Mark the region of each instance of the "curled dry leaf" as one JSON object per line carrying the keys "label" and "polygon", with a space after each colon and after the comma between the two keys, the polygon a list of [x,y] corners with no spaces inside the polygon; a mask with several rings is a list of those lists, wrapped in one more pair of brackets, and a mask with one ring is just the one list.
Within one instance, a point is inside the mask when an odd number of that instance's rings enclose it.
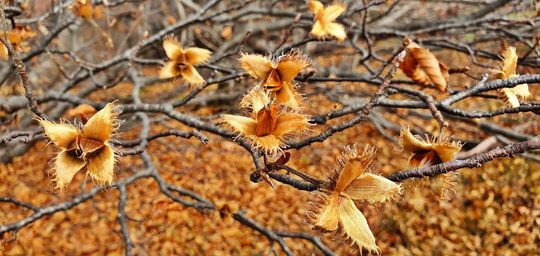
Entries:
{"label": "curled dry leaf", "polygon": [[[498,90],[499,95],[505,102],[509,107],[520,107],[520,100],[523,100],[531,96],[529,91],[528,84],[519,84],[514,87],[510,88],[503,88]],[[507,79],[512,78],[517,76],[516,71],[518,58],[515,47],[509,47],[504,51],[503,56],[502,67],[498,70],[494,73],[501,79]]]}
{"label": "curled dry leaf", "polygon": [[60,150],[54,162],[54,179],[59,189],[64,189],[70,183],[77,172],[86,167],[88,173],[97,184],[112,184],[114,172],[114,167],[116,160],[114,148],[110,145],[109,141],[116,129],[117,117],[113,103],[109,103],[101,110],[91,117],[85,125],[81,128],[68,124],[61,123],[59,124],[43,119],[38,120],[43,127],[46,135]]}
{"label": "curled dry leaf", "polygon": [[321,2],[313,0],[309,0],[308,3],[308,7],[314,15],[314,24],[312,29],[310,33],[315,37],[323,39],[329,36],[333,36],[340,41],[342,41],[348,36],[343,25],[334,21],[346,10],[346,6],[338,2],[335,3],[325,8]]}
{"label": "curled dry leaf", "polygon": [[280,109],[279,106],[271,101],[267,93],[260,88],[256,87],[242,99],[243,107],[250,108],[252,113],[249,117],[233,115],[224,115],[223,120],[242,136],[246,137],[252,140],[255,147],[260,148],[270,155],[273,155],[280,151],[285,142],[289,137],[300,134],[308,130],[309,124],[306,116],[296,113],[290,112],[285,109]]}
{"label": "curled dry leaf", "polygon": [[458,142],[452,141],[448,137],[442,138],[435,138],[431,139],[427,137],[426,140],[422,140],[414,136],[408,127],[403,127],[400,136],[400,144],[404,151],[413,153],[409,160],[409,165],[412,167],[420,167],[429,166],[445,162],[452,161],[457,153],[461,150],[462,144]]}
{"label": "curled dry leaf", "polygon": [[205,49],[194,47],[183,49],[181,45],[175,37],[171,36],[167,36],[163,42],[163,47],[169,60],[165,64],[160,71],[160,78],[164,79],[167,78],[172,78],[180,76],[189,84],[197,85],[201,85],[205,83],[204,79],[193,66],[196,65],[207,63],[211,56],[211,51]]}
{"label": "curled dry leaf", "polygon": [[416,82],[424,86],[433,85],[439,90],[443,92],[447,92],[447,83],[449,76],[448,68],[443,63],[439,62],[435,56],[427,49],[420,46],[408,38],[404,38],[404,44],[406,45],[407,53],[403,61],[400,65],[400,69],[410,78]]}
{"label": "curled dry leaf", "polygon": [[373,174],[368,172],[371,163],[375,157],[375,148],[367,145],[362,153],[358,153],[356,146],[346,148],[342,158],[339,162],[338,168],[330,179],[330,187],[318,191],[312,208],[308,216],[311,223],[319,230],[341,234],[360,248],[364,248],[372,252],[379,252],[375,239],[370,229],[367,221],[360,210],[355,206],[355,201],[362,201],[370,203],[383,202],[401,193],[401,186],[381,176]]}

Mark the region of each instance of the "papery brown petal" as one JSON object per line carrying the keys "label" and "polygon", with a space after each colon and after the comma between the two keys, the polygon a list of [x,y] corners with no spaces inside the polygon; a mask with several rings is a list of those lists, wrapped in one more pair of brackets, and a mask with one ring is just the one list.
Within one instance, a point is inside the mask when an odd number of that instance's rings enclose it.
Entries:
{"label": "papery brown petal", "polygon": [[187,48],[185,51],[185,55],[186,61],[188,64],[195,65],[203,64],[205,63],[210,59],[212,52],[206,49],[194,47],[190,47],[192,48]]}
{"label": "papery brown petal", "polygon": [[88,159],[87,169],[89,174],[95,182],[101,185],[107,185],[111,184],[113,180],[114,172],[115,158],[113,149],[109,145],[105,145],[105,147],[97,154]]}
{"label": "papery brown petal", "polygon": [[346,6],[342,4],[338,3],[330,5],[324,9],[323,16],[325,18],[323,18],[325,22],[332,22],[338,18],[346,9]]}
{"label": "papery brown petal", "polygon": [[255,78],[262,80],[266,79],[272,69],[272,64],[270,60],[262,56],[253,54],[243,54],[240,60],[242,68],[250,75]]}
{"label": "papery brown petal", "polygon": [[176,77],[180,75],[181,69],[179,69],[177,63],[173,61],[167,61],[164,66],[160,69],[159,76],[162,79],[172,78]]}
{"label": "papery brown petal", "polygon": [[57,147],[65,149],[74,141],[79,134],[79,130],[75,127],[71,125],[67,124],[57,124],[47,120],[41,119],[37,119],[44,129],[45,134]]}
{"label": "papery brown petal", "polygon": [[342,168],[339,173],[334,190],[339,193],[343,192],[346,188],[352,181],[356,179],[366,171],[371,163],[375,157],[376,152],[375,148],[367,144],[362,154],[358,154],[358,153],[355,147],[345,149],[343,163]]}
{"label": "papery brown petal", "polygon": [[432,150],[433,149],[433,145],[431,143],[427,143],[422,141],[417,138],[411,133],[409,128],[405,127],[402,127],[400,135],[400,144],[402,148],[406,151],[414,153],[420,153]]}
{"label": "papery brown petal", "polygon": [[310,33],[311,34],[316,37],[319,38],[324,38],[327,34],[327,33],[324,28],[320,21],[316,21],[314,24],[312,29]]}
{"label": "papery brown petal", "polygon": [[379,250],[375,242],[375,238],[372,233],[370,229],[366,219],[350,198],[340,197],[338,212],[340,221],[344,234],[354,242],[360,249],[365,248],[371,252],[378,252]]}
{"label": "papery brown petal", "polygon": [[308,8],[311,9],[309,10],[315,14],[313,15],[322,15],[324,10],[324,6],[321,2],[313,0],[309,0],[308,3]]}
{"label": "papery brown petal", "polygon": [[108,141],[111,137],[115,129],[117,114],[115,111],[115,107],[114,103],[108,103],[105,107],[92,116],[84,126],[83,131],[83,136],[87,138],[92,138],[104,142]]}
{"label": "papery brown petal", "polygon": [[255,132],[257,123],[257,121],[253,119],[247,117],[234,115],[223,115],[222,119],[229,125],[233,128],[238,132],[239,132],[243,135],[251,136],[255,136]]}
{"label": "papery brown petal", "polygon": [[505,77],[502,78],[508,78],[516,73],[517,64],[518,58],[515,47],[511,46],[506,49],[503,54],[503,66],[501,71],[504,73]]}
{"label": "papery brown petal", "polygon": [[276,92],[275,93],[276,101],[281,104],[289,107],[293,109],[297,109],[300,107],[300,103],[301,97],[296,91],[293,84],[289,82],[288,83],[284,83],[280,90]]}
{"label": "papery brown petal", "polygon": [[339,202],[339,196],[337,193],[333,193],[324,197],[324,201],[320,204],[323,208],[319,210],[319,214],[318,214],[314,223],[315,226],[324,230],[329,231],[334,231],[338,228],[339,220],[338,206]]}
{"label": "papery brown petal", "polygon": [[279,138],[283,138],[290,135],[302,133],[308,129],[309,125],[308,119],[303,115],[295,113],[290,113],[284,112],[277,117],[277,123],[274,131],[273,132],[274,135]]}
{"label": "papery brown petal", "polygon": [[453,142],[452,142],[448,140],[443,140],[445,141],[440,141],[434,145],[434,149],[438,156],[441,160],[442,162],[446,162],[451,161],[455,159],[455,155],[460,151],[462,147],[461,143]]}
{"label": "papery brown petal", "polygon": [[401,187],[397,184],[381,176],[368,173],[361,176],[351,182],[344,191],[351,199],[356,200],[363,200],[367,201],[371,203],[379,202],[383,202],[400,193]]}
{"label": "papery brown petal", "polygon": [[192,65],[187,65],[181,70],[182,77],[188,84],[197,86],[199,85],[203,85],[205,82],[204,78],[202,77]]}
{"label": "papery brown petal", "polygon": [[307,58],[303,56],[298,52],[293,52],[285,56],[280,59],[277,65],[277,71],[282,82],[284,83],[288,82],[292,82],[295,77],[305,68],[309,66],[309,62]]}
{"label": "papery brown petal", "polygon": [[278,120],[278,115],[279,113],[278,106],[274,104],[272,104],[267,107],[260,110],[257,114],[257,122],[255,134],[258,136],[263,136],[268,135],[272,133],[276,127],[276,124]]}
{"label": "papery brown petal", "polygon": [[184,53],[182,47],[176,38],[177,37],[171,36],[166,36],[163,42],[163,47],[167,56],[170,60],[175,61],[179,59]]}
{"label": "papery brown petal", "polygon": [[55,176],[54,179],[56,183],[56,187],[60,189],[64,189],[72,180],[75,174],[79,171],[85,166],[85,162],[81,160],[71,156],[64,150],[57,155],[55,160],[54,167]]}

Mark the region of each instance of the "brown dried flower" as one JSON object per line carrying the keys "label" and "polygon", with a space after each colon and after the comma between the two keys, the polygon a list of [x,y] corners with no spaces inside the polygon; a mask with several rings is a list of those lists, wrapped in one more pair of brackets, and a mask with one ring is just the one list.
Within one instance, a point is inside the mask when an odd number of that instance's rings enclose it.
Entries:
{"label": "brown dried flower", "polygon": [[211,51],[205,49],[194,47],[183,49],[181,45],[176,38],[172,36],[167,36],[163,42],[163,47],[169,60],[160,71],[160,78],[171,78],[181,76],[188,84],[201,85],[205,83],[204,79],[193,66],[195,65],[207,63],[211,56]]}
{"label": "brown dried flower", "polygon": [[338,2],[335,3],[325,8],[321,2],[313,0],[309,0],[308,3],[308,7],[314,15],[314,24],[312,29],[311,34],[319,38],[324,38],[328,36],[333,36],[340,41],[343,41],[347,36],[343,25],[335,22],[336,19],[346,10],[346,6]]}
{"label": "brown dried flower", "polygon": [[109,103],[101,110],[91,117],[81,129],[70,124],[61,123],[59,124],[43,119],[38,120],[43,127],[48,138],[61,150],[56,157],[54,163],[55,180],[57,188],[64,189],[72,180],[75,174],[85,167],[93,180],[99,184],[111,184],[113,180],[114,170],[114,166],[116,161],[114,148],[110,145],[109,141],[116,128],[117,116],[114,110],[114,103]]}
{"label": "brown dried flower", "polygon": [[257,86],[252,91],[245,96],[243,101],[245,105],[241,106],[252,110],[252,116],[248,117],[233,115],[224,115],[223,120],[241,135],[251,139],[256,147],[263,149],[266,153],[273,154],[277,153],[286,140],[287,137],[304,132],[308,129],[309,124],[306,116],[297,113],[289,112],[284,109],[280,109],[279,106],[271,101],[267,93]]}
{"label": "brown dried flower", "polygon": [[404,150],[413,153],[409,160],[409,165],[412,167],[420,167],[433,165],[453,160],[455,158],[455,154],[461,150],[462,144],[458,142],[452,141],[448,138],[429,139],[428,138],[424,141],[416,137],[410,132],[409,128],[403,127],[400,136],[400,143]]}
{"label": "brown dried flower", "polygon": [[368,145],[360,155],[357,151],[356,146],[346,148],[337,170],[330,181],[330,187],[322,190],[317,195],[319,200],[315,202],[314,207],[310,213],[310,221],[314,224],[316,228],[323,231],[340,233],[349,239],[361,249],[365,248],[370,251],[378,251],[375,239],[362,212],[355,206],[355,201],[364,201],[370,203],[383,202],[402,192],[401,191],[401,186],[381,176],[369,173],[369,167],[375,156],[376,149]]}
{"label": "brown dried flower", "polygon": [[[520,101],[531,96],[529,91],[528,84],[519,84],[514,87],[510,88],[502,88],[498,90],[499,95],[505,102],[509,107],[520,107]],[[496,73],[501,79],[505,79],[512,78],[517,76],[516,71],[518,58],[515,47],[508,47],[503,54],[503,58],[501,70],[497,70]]]}
{"label": "brown dried flower", "polygon": [[255,78],[259,79],[263,82],[261,84],[264,89],[270,92],[271,96],[275,98],[277,102],[295,109],[299,107],[300,96],[296,93],[294,84],[293,83],[294,78],[305,68],[309,65],[309,60],[299,52],[294,51],[281,57],[274,61],[259,55],[251,54],[243,54],[240,60],[242,68],[250,75]]}

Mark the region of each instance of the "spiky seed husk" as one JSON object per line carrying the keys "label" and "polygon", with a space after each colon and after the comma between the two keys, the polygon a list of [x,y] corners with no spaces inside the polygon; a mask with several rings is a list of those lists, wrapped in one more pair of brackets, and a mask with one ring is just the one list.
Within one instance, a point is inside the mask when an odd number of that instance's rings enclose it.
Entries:
{"label": "spiky seed husk", "polygon": [[109,103],[101,110],[91,117],[81,130],[72,125],[64,124],[58,124],[42,119],[38,120],[45,130],[45,134],[49,137],[54,144],[62,150],[57,156],[54,162],[55,180],[58,188],[63,189],[71,182],[75,174],[84,167],[86,167],[90,176],[99,184],[108,184],[112,183],[114,173],[115,157],[115,152],[108,142],[117,127],[117,112],[116,114],[114,103]]}
{"label": "spiky seed husk", "polygon": [[340,197],[340,202],[338,208],[338,212],[340,219],[341,224],[340,228],[343,230],[342,234],[349,239],[361,249],[365,248],[371,252],[378,252],[379,250],[376,244],[375,238],[370,229],[367,220],[351,199],[347,197]]}
{"label": "spiky seed husk", "polygon": [[[275,98],[278,103],[285,105],[294,109],[299,108],[301,98],[296,91],[293,81],[296,76],[305,68],[310,64],[308,59],[298,51],[292,51],[278,58],[273,62],[269,59],[259,55],[249,54],[243,54],[240,60],[242,68],[253,77],[261,80],[260,87],[266,91],[271,93],[271,96]],[[241,102],[241,106],[247,104]]]}
{"label": "spiky seed husk", "polygon": [[313,12],[314,16],[314,24],[312,29],[310,33],[316,37],[320,38],[324,38],[330,35],[334,37],[340,41],[344,40],[347,36],[344,26],[338,23],[334,22],[346,9],[346,7],[340,3],[336,3],[329,6],[325,9],[322,3],[318,1],[310,0],[308,3],[308,8]]}
{"label": "spiky seed husk", "polygon": [[280,151],[281,147],[288,138],[308,130],[309,124],[307,117],[301,114],[289,112],[284,109],[280,112],[275,104],[271,104],[267,93],[259,88],[255,88],[244,97],[240,105],[245,108],[251,108],[252,112],[251,117],[247,117],[232,115],[225,115],[222,117],[225,122],[241,135],[253,140],[253,146],[262,149],[269,154],[274,155]]}
{"label": "spiky seed husk", "polygon": [[408,127],[403,127],[400,134],[400,144],[404,151],[412,152],[413,154],[409,160],[410,167],[418,167],[432,165],[450,161],[454,159],[456,154],[461,150],[462,144],[459,142],[451,141],[449,137],[431,139],[427,138],[425,141],[419,139],[413,135]]}
{"label": "spiky seed husk", "polygon": [[159,75],[161,79],[172,78],[180,76],[190,85],[201,85],[205,83],[204,79],[195,68],[194,65],[204,64],[211,58],[211,51],[201,48],[191,47],[184,50],[178,40],[173,36],[166,36],[163,42],[163,47],[169,60],[165,64],[160,70]]}
{"label": "spiky seed husk", "polygon": [[310,65],[310,60],[299,51],[291,51],[291,52],[283,56],[278,59],[277,64],[276,70],[282,82],[292,82],[295,77],[304,69]]}
{"label": "spiky seed husk", "polygon": [[362,200],[371,203],[377,203],[384,202],[388,200],[394,196],[401,193],[401,186],[393,182],[382,176],[369,173],[365,173],[351,182],[344,191],[351,199],[356,200]]}
{"label": "spiky seed husk", "polygon": [[376,149],[367,145],[360,154],[355,145],[346,148],[339,162],[338,170],[333,176],[329,187],[316,192],[313,207],[308,213],[309,220],[313,223],[316,228],[324,231],[337,233],[343,235],[346,239],[351,241],[361,249],[365,248],[371,252],[378,252],[374,237],[369,227],[366,219],[356,206],[353,200],[360,200],[372,203],[383,202],[402,192],[401,187],[397,184],[381,176],[375,175],[367,172],[368,168],[374,157]]}

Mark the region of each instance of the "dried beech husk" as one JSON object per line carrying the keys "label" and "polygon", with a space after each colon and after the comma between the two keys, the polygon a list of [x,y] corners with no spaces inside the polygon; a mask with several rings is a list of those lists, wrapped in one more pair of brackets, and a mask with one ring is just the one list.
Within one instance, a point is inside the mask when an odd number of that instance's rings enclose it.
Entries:
{"label": "dried beech husk", "polygon": [[420,167],[433,165],[454,160],[457,153],[461,150],[462,144],[458,142],[450,140],[448,137],[431,139],[427,138],[424,140],[419,139],[412,134],[409,128],[403,126],[400,136],[400,144],[404,151],[413,153],[409,160],[409,165],[412,167]]}
{"label": "dried beech husk", "polygon": [[291,51],[291,52],[280,57],[279,57],[274,61],[260,55],[250,54],[243,54],[240,60],[242,68],[251,76],[261,81],[260,86],[269,93],[269,96],[273,97],[277,103],[287,106],[294,109],[298,109],[301,104],[301,97],[296,91],[296,87],[293,79],[304,69],[309,66],[309,60],[298,51]]}
{"label": "dried beech husk", "polygon": [[343,25],[334,21],[346,10],[346,6],[338,2],[335,3],[325,8],[321,2],[313,0],[309,0],[308,3],[308,7],[314,15],[314,24],[312,29],[310,33],[314,36],[321,39],[327,38],[331,36],[335,37],[337,40],[342,41],[347,38],[347,34]]}
{"label": "dried beech husk", "polygon": [[64,123],[56,123],[42,119],[37,119],[45,131],[46,136],[61,150],[56,157],[54,161],[54,178],[57,188],[64,189],[72,180],[75,174],[85,167],[90,177],[97,183],[101,185],[107,185],[112,183],[114,174],[114,168],[116,161],[116,156],[114,148],[109,143],[109,141],[117,129],[117,112],[113,103],[109,103],[101,110],[92,116],[81,129],[73,125]]}
{"label": "dried beech husk", "polygon": [[357,246],[360,250],[364,248],[372,252],[379,252],[375,239],[363,214],[355,205],[355,201],[362,201],[370,203],[384,202],[401,193],[401,186],[381,176],[368,172],[369,167],[375,156],[375,148],[368,146],[359,154],[355,146],[346,148],[339,162],[338,168],[330,178],[330,187],[322,189],[315,193],[315,198],[313,201],[312,207],[308,213],[309,220],[315,227],[315,229],[325,232],[333,232],[340,235]]}
{"label": "dried beech husk", "polygon": [[286,141],[291,137],[307,132],[310,126],[307,116],[293,112],[285,108],[279,108],[276,104],[271,101],[266,92],[259,88],[256,88],[245,96],[241,103],[241,107],[252,109],[249,117],[236,115],[225,115],[222,117],[223,121],[240,135],[249,139],[253,142],[253,147],[260,148],[268,154],[273,155],[277,154]]}
{"label": "dried beech husk", "polygon": [[164,79],[167,78],[172,78],[180,76],[190,85],[201,85],[205,83],[204,79],[198,72],[194,66],[207,63],[211,57],[211,51],[205,49],[194,47],[183,49],[181,45],[174,36],[167,36],[163,42],[163,47],[167,56],[169,59],[160,70],[160,78]]}
{"label": "dried beech husk", "polygon": [[[503,99],[507,106],[515,108],[521,106],[520,101],[521,101],[531,96],[528,86],[528,84],[519,84],[514,87],[510,88],[502,88],[498,90],[499,97]],[[506,79],[510,78],[517,77],[516,71],[518,58],[515,47],[508,47],[504,52],[502,57],[503,57],[502,65],[501,69],[495,72],[498,77],[502,79]]]}

